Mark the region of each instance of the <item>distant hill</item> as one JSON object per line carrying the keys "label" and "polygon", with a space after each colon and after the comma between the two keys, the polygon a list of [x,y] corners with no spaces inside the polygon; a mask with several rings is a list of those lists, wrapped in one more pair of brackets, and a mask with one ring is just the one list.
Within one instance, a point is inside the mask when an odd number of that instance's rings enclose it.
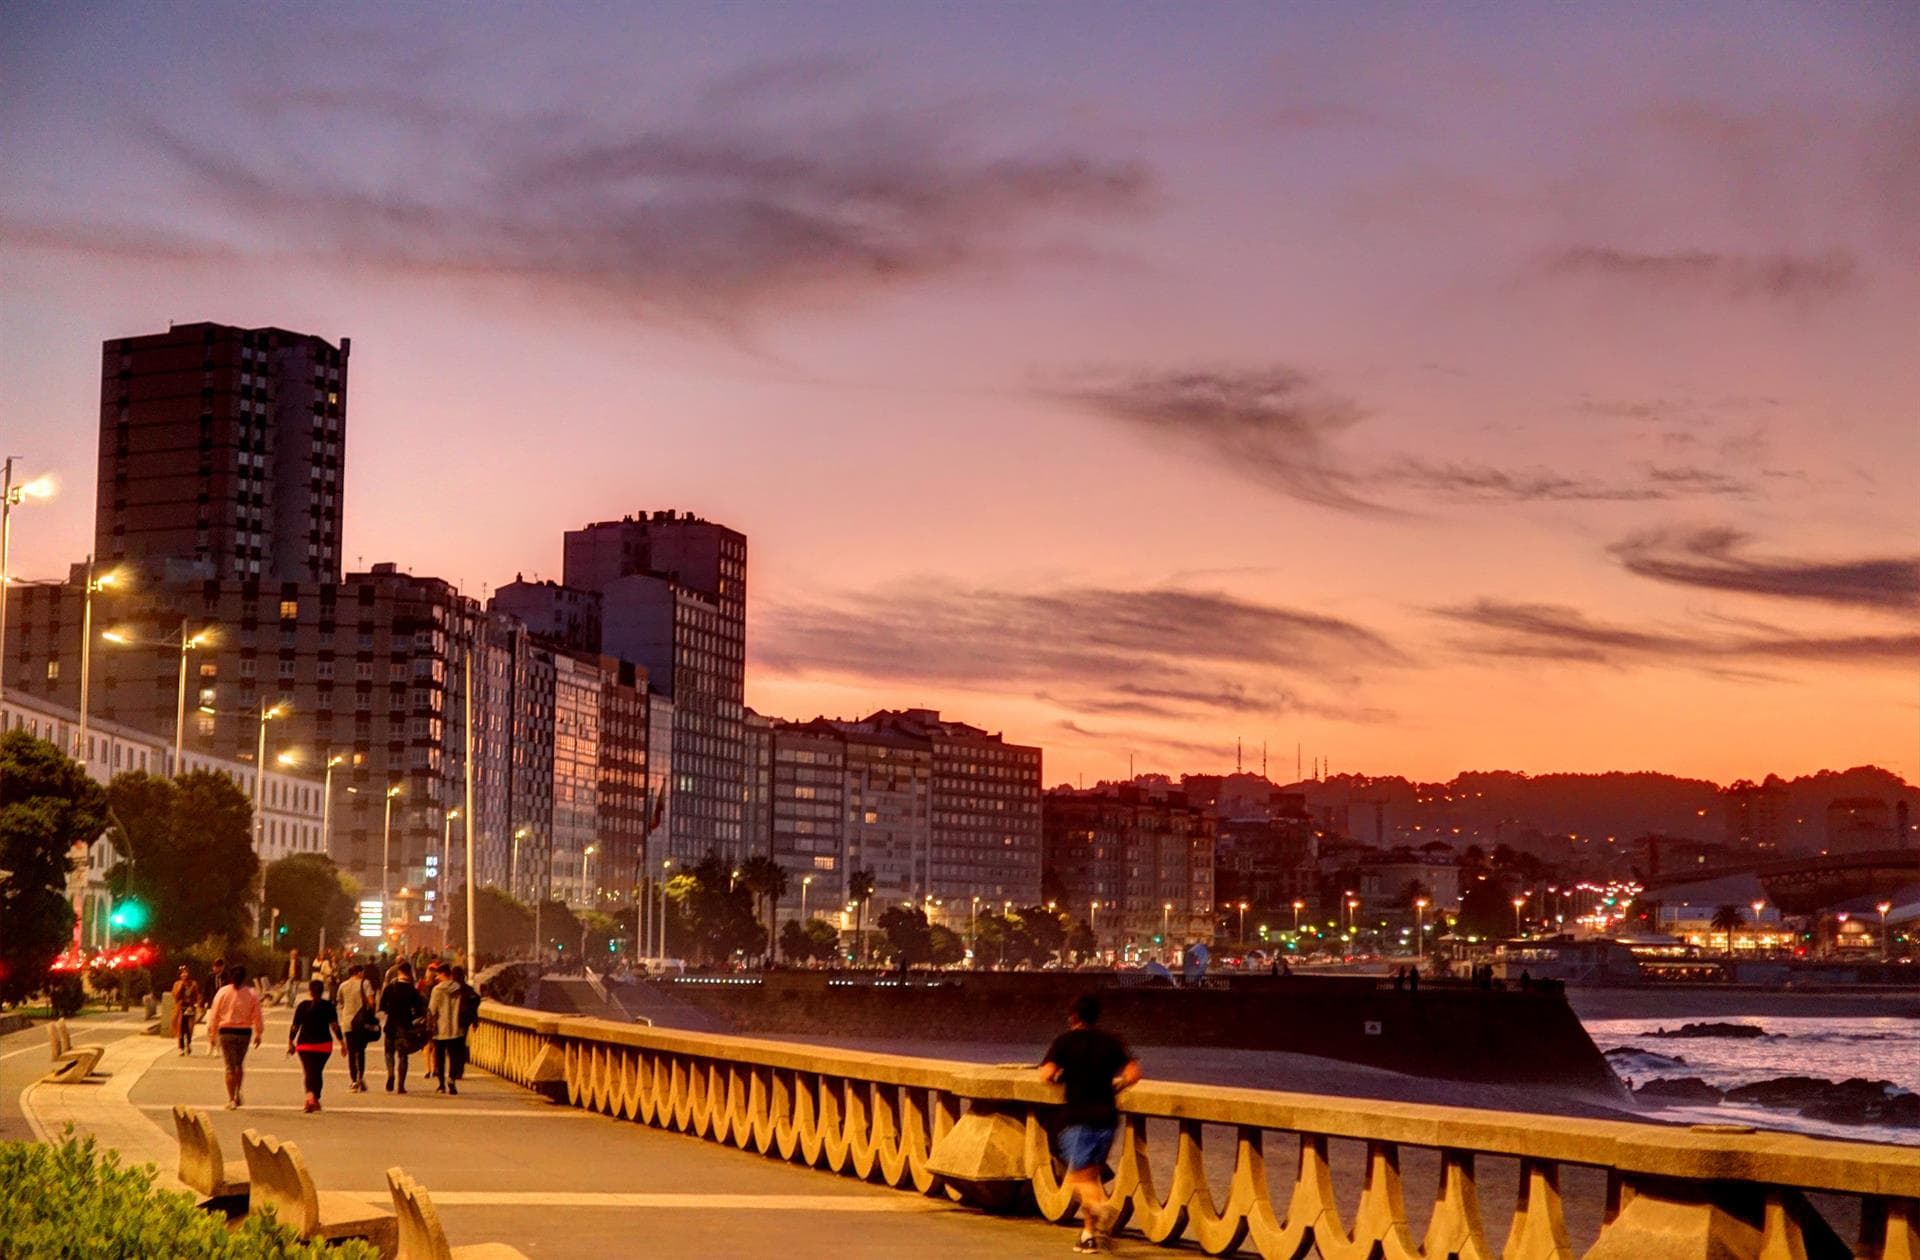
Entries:
{"label": "distant hill", "polygon": [[[1485,847],[1506,843],[1518,849],[1534,848],[1541,837],[1615,837],[1622,843],[1647,833],[1716,842],[1727,837],[1723,784],[1651,772],[1527,775],[1512,771],[1465,772],[1441,784],[1351,775],[1281,786],[1283,791],[1303,793],[1316,817],[1328,818],[1356,839],[1371,843],[1418,843],[1430,837]],[[1888,771],[1870,766],[1773,781],[1786,787],[1788,812],[1782,850],[1817,850],[1825,843],[1826,809],[1835,798],[1859,797],[1908,802],[1915,820],[1920,822],[1920,790]]]}

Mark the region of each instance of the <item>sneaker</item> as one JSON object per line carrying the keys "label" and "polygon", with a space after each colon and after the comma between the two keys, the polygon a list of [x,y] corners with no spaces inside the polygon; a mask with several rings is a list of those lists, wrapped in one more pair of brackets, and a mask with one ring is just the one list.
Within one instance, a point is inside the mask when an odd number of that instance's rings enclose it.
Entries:
{"label": "sneaker", "polygon": [[238,1107],[238,1102],[231,1098],[225,1103],[225,1109],[230,1110],[236,1110]]}
{"label": "sneaker", "polygon": [[1079,1238],[1073,1249],[1075,1253],[1084,1254],[1096,1254],[1101,1250],[1100,1241],[1093,1237],[1089,1236]]}
{"label": "sneaker", "polygon": [[407,1094],[407,1090],[403,1083],[402,1085],[398,1086],[395,1092],[402,1095]]}
{"label": "sneaker", "polygon": [[448,1084],[446,1092],[450,1095],[457,1096],[458,1092],[457,1085],[450,1083]]}
{"label": "sneaker", "polygon": [[303,1112],[310,1114],[318,1110],[318,1104],[310,1095],[304,1100],[303,1107]]}
{"label": "sneaker", "polygon": [[233,1105],[237,1108],[244,1105],[243,1095],[240,1091],[236,1091],[232,1098]]}

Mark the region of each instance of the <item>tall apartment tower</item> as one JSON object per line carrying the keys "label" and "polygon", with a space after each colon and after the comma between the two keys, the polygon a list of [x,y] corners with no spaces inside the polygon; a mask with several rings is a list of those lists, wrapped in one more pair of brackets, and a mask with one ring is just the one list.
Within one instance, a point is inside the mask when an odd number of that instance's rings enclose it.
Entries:
{"label": "tall apartment tower", "polygon": [[319,337],[275,328],[246,329],[210,323],[177,324],[165,332],[103,342],[95,554],[103,563],[133,566],[160,580],[251,579],[291,582],[340,581],[348,338],[336,347]]}
{"label": "tall apartment tower", "polygon": [[600,651],[645,667],[651,688],[672,702],[672,765],[664,856],[679,862],[697,861],[710,849],[733,861],[748,856],[743,804],[747,786],[744,680],[747,539],[741,533],[688,514],[660,511],[589,525],[564,535],[564,586],[601,594]]}

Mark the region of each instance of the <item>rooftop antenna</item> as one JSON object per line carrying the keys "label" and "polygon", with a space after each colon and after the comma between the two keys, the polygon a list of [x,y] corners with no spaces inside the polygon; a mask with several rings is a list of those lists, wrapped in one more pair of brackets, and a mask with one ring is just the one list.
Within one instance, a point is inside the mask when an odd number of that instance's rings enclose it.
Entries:
{"label": "rooftop antenna", "polygon": [[1135,752],[1129,751],[1129,783],[1135,778]]}
{"label": "rooftop antenna", "polygon": [[1243,768],[1242,759],[1242,743],[1241,738],[1236,736],[1236,774],[1242,773]]}
{"label": "rooftop antenna", "polygon": [[1296,746],[1296,782],[1303,780],[1302,759],[1303,745],[1297,741]]}
{"label": "rooftop antenna", "polygon": [[1261,777],[1265,780],[1268,776],[1268,754],[1267,743],[1263,738],[1262,749],[1262,768]]}

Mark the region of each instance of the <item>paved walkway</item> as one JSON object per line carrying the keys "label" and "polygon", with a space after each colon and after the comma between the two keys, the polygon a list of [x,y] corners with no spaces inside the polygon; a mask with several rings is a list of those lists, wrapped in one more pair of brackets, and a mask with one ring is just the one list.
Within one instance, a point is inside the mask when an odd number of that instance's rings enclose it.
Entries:
{"label": "paved walkway", "polygon": [[[28,1087],[17,1097],[28,1122],[45,1134],[67,1123],[170,1175],[177,1155],[169,1109],[176,1101],[206,1107],[229,1158],[239,1158],[241,1130],[250,1127],[297,1141],[320,1186],[387,1203],[384,1169],[400,1165],[428,1186],[454,1243],[503,1240],[536,1257],[599,1257],[637,1253],[660,1257],[777,1256],[785,1260],[916,1255],[961,1258],[1053,1256],[1069,1252],[1073,1232],[1029,1219],[996,1219],[946,1203],[557,1105],[474,1069],[458,1098],[437,1096],[429,1079],[404,1095],[383,1092],[384,1070],[370,1063],[371,1094],[347,1094],[341,1058],[330,1062],[323,1112],[303,1115],[300,1069],[284,1054],[285,1014],[274,1013],[265,1044],[248,1059],[245,1109],[226,1112],[218,1062],[200,1044],[191,1058],[178,1057],[169,1038],[127,1035],[112,1018],[75,1021],[76,1041],[112,1041],[101,1067],[112,1076],[100,1085]],[[41,1061],[24,1054],[0,1067],[45,1061],[45,1030],[36,1030]],[[1146,1256],[1160,1251],[1136,1240],[1119,1248]],[[7,1038],[0,1054],[20,1048],[19,1038]]]}

